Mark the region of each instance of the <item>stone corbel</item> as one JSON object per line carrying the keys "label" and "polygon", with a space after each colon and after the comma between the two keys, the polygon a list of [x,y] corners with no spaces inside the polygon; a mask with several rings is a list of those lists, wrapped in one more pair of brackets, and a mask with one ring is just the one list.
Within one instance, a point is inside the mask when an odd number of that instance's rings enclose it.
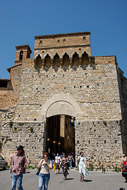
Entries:
{"label": "stone corbel", "polygon": [[63,63],[63,59],[61,57],[60,59],[60,68],[62,68]]}
{"label": "stone corbel", "polygon": [[42,66],[44,69],[44,59],[40,59],[42,60]]}
{"label": "stone corbel", "polygon": [[81,68],[82,64],[82,57],[79,57],[79,65]]}
{"label": "stone corbel", "polygon": [[72,66],[72,57],[70,57],[70,69]]}
{"label": "stone corbel", "polygon": [[51,59],[51,66],[53,69],[53,59]]}

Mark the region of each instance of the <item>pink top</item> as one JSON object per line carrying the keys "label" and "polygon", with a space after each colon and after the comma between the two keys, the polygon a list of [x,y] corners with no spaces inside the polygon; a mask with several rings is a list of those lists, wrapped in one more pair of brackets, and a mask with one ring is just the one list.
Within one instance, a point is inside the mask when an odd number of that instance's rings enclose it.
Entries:
{"label": "pink top", "polygon": [[12,156],[12,173],[18,175],[21,173],[23,173],[24,170],[27,164],[27,160],[25,155],[23,154],[17,155],[19,154],[16,154]]}

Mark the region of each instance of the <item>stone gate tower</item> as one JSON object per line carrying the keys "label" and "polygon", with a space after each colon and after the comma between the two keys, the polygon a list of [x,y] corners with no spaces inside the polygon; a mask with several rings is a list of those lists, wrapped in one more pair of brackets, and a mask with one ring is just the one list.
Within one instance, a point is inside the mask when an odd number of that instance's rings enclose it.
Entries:
{"label": "stone gate tower", "polygon": [[89,32],[36,36],[35,37],[34,57],[30,59],[31,50],[28,45],[16,46],[16,54],[15,65],[8,69],[10,73],[10,80],[0,78],[0,137],[2,144],[1,154],[8,158],[10,154],[14,151],[17,145],[21,144],[25,146],[25,150],[30,164],[36,164],[42,155],[44,151],[48,151],[50,154],[55,151],[61,153],[62,151],[69,152],[75,152],[76,158],[80,151],[84,151],[88,161],[93,164],[95,168],[99,168],[102,164],[109,168],[113,168],[120,163],[120,157],[123,152],[127,154],[127,79],[123,76],[123,72],[119,68],[115,56],[91,56],[90,36]]}

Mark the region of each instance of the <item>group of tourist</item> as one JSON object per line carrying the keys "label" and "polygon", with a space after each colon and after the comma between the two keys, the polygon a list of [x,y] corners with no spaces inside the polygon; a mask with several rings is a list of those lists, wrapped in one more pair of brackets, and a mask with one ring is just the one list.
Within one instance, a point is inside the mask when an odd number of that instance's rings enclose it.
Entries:
{"label": "group of tourist", "polygon": [[[11,167],[10,171],[12,179],[12,189],[10,190],[16,190],[16,183],[17,185],[18,190],[23,190],[22,184],[23,174],[25,173],[25,169],[28,163],[25,154],[24,149],[25,148],[21,145],[17,147],[17,152],[15,152],[10,156],[11,160]],[[39,171],[38,173],[39,177],[39,183],[38,190],[42,190],[43,185],[44,186],[44,190],[47,190],[48,188],[48,183],[50,179],[50,171],[53,167],[52,162],[49,158],[47,152],[45,152],[43,156],[43,159],[41,159],[37,167],[38,167]],[[66,180],[69,173],[69,167],[71,170],[72,166],[73,161],[74,163],[74,158],[72,154],[70,152],[67,158],[64,152],[60,157],[58,153],[57,154],[54,160],[55,170],[55,174],[57,174],[57,171],[60,172],[60,168],[62,168],[63,172],[64,179]],[[78,159],[79,165],[80,181],[82,181],[84,180],[84,176],[86,176],[88,175],[86,159],[84,156],[83,152],[81,152],[79,157]]]}
{"label": "group of tourist", "polygon": [[[43,159],[41,159],[37,167],[38,167],[39,171],[38,173],[39,177],[39,185],[38,190],[42,190],[43,185],[44,186],[44,190],[47,190],[48,188],[48,183],[50,179],[50,171],[53,167],[53,165],[55,165],[55,174],[57,174],[57,171],[60,172],[60,168],[62,168],[65,181],[67,178],[69,168],[72,168],[72,163],[74,160],[73,155],[72,157],[71,153],[66,157],[65,153],[63,153],[60,157],[58,153],[57,154],[54,160],[54,164],[52,162],[49,158],[47,152],[45,152],[43,156]],[[11,169],[10,171],[12,179],[12,189],[10,190],[16,190],[16,182],[18,190],[23,190],[22,183],[23,174],[25,173],[25,169],[27,165],[27,160],[25,154],[24,149],[25,148],[21,145],[17,147],[17,152],[11,155]],[[79,157],[78,158],[78,164],[79,168],[80,180],[81,182],[84,181],[84,177],[89,175],[87,168],[87,164],[86,159],[83,152],[81,152]],[[123,167],[124,169],[124,165],[127,165],[127,158],[124,154],[121,160],[121,161],[122,168]],[[126,176],[125,179],[127,180]]]}

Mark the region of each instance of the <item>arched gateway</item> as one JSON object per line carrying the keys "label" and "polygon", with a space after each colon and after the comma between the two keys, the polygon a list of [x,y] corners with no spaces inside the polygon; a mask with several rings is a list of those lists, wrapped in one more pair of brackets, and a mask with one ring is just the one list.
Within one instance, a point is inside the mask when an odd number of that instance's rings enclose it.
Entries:
{"label": "arched gateway", "polygon": [[75,121],[78,116],[81,115],[81,110],[78,104],[73,98],[70,94],[68,94],[60,93],[53,96],[46,102],[41,113],[42,116],[46,118],[46,122],[44,136],[44,151],[48,151],[52,156],[52,153],[60,153],[64,152],[67,153],[72,152],[70,153],[75,153]]}

